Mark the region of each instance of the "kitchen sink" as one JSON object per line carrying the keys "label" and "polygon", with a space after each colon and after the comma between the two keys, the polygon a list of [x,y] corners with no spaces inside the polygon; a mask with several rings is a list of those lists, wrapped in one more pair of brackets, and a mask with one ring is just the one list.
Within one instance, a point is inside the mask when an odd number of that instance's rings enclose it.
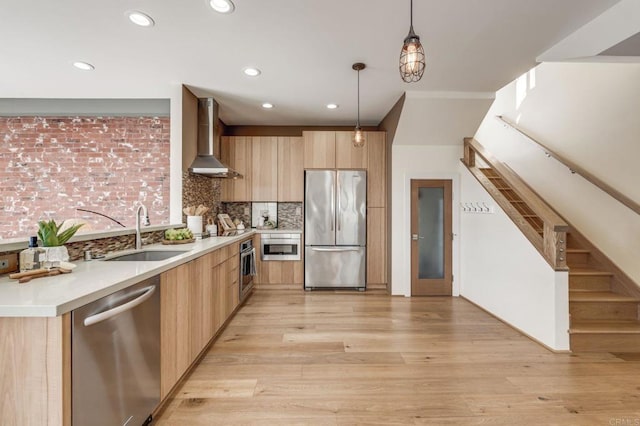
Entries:
{"label": "kitchen sink", "polygon": [[141,251],[119,255],[105,259],[105,261],[158,261],[165,260],[185,253],[188,251],[174,251],[166,250],[158,251],[144,250],[146,251]]}

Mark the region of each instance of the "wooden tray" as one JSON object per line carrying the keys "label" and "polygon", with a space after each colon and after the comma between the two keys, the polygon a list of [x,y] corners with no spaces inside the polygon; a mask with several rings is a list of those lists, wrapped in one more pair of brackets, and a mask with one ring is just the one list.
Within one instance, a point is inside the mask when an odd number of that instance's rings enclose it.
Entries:
{"label": "wooden tray", "polygon": [[163,245],[176,245],[183,244],[192,243],[196,240],[192,238],[193,239],[183,240],[169,240],[163,239],[162,242]]}

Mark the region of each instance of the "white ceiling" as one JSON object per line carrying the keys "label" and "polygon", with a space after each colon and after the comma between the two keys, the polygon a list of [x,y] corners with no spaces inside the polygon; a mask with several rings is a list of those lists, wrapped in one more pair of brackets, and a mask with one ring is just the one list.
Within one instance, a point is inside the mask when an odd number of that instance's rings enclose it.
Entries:
{"label": "white ceiling", "polygon": [[[409,0],[235,0],[236,10],[232,15],[219,15],[209,8],[207,0],[112,0],[104,1],[68,0],[57,2],[38,0],[0,0],[0,98],[170,98],[180,83],[187,84],[198,95],[213,94],[221,104],[221,118],[229,125],[353,125],[356,113],[356,72],[351,69],[352,62],[364,61],[368,68],[361,72],[361,122],[365,125],[377,125],[404,91],[494,92],[536,64],[534,58],[618,2],[613,0],[414,0],[414,28],[422,39],[427,55],[427,69],[420,83],[403,84],[396,70],[400,48],[409,26]],[[136,27],[128,22],[123,12],[133,9],[144,11],[156,20],[153,28]],[[96,69],[88,73],[74,69],[70,64],[79,59],[95,64]],[[263,73],[252,80],[241,73],[245,66],[257,66]],[[266,100],[277,106],[268,112],[259,106]],[[331,112],[323,106],[332,101],[341,107]]]}

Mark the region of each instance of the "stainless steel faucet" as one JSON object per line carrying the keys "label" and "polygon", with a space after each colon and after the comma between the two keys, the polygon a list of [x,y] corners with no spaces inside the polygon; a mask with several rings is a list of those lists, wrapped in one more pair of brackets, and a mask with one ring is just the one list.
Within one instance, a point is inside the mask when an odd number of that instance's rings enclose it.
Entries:
{"label": "stainless steel faucet", "polygon": [[141,210],[143,212],[142,223],[143,226],[149,226],[150,222],[147,208],[142,204],[137,208],[135,217],[136,221],[136,250],[140,250],[142,246],[142,242],[140,228],[141,224],[140,215]]}

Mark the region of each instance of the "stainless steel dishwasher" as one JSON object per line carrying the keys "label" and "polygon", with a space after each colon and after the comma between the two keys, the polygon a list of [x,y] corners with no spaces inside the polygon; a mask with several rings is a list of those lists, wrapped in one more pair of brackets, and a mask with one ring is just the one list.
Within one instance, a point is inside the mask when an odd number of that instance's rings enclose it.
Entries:
{"label": "stainless steel dishwasher", "polygon": [[152,412],[158,405],[160,400],[160,278],[156,276],[72,311],[72,426],[98,425],[113,426],[119,425],[138,426],[148,423]]}

